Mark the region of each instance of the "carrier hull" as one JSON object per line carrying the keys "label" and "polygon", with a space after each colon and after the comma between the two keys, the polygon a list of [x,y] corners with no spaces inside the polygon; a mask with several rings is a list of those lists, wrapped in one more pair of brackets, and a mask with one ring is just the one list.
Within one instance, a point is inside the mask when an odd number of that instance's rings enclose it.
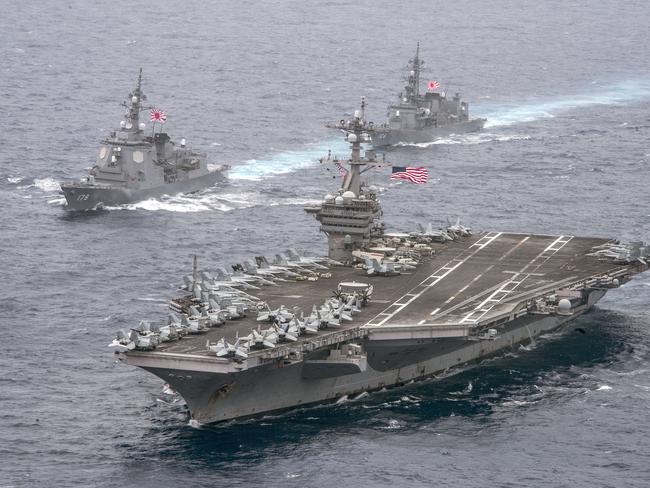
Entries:
{"label": "carrier hull", "polygon": [[[258,369],[226,374],[182,370],[143,365],[152,361],[143,358],[142,367],[165,381],[185,399],[193,419],[201,423],[213,423],[245,417],[253,417],[291,408],[335,401],[345,395],[352,396],[369,391],[401,385],[408,382],[434,376],[444,371],[495,355],[518,345],[529,343],[540,335],[557,329],[590,309],[606,293],[603,289],[591,292],[587,305],[570,316],[560,316],[517,319],[494,340],[470,341],[459,339],[364,341],[363,346],[368,355],[368,366],[366,371],[329,378],[317,379],[304,378],[304,362],[285,366],[277,364],[270,365],[262,371]],[[400,367],[382,370],[381,364],[387,361],[400,361]],[[129,362],[137,365],[136,355],[131,355]]]}

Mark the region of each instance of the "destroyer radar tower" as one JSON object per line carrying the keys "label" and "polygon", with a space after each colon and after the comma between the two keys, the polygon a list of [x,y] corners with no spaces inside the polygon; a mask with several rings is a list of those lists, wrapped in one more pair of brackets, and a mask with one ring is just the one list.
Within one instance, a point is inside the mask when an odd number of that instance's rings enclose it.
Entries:
{"label": "destroyer radar tower", "polygon": [[367,185],[363,180],[362,175],[365,171],[388,164],[385,160],[377,161],[374,151],[368,149],[362,156],[362,144],[371,144],[374,131],[374,123],[365,121],[365,98],[361,98],[361,110],[355,111],[353,118],[347,121],[342,119],[338,124],[327,125],[329,127],[341,130],[346,133],[346,141],[351,144],[351,154],[347,160],[329,156],[320,160],[323,164],[327,163],[335,165],[341,173],[345,172],[340,189],[335,195],[327,194],[321,205],[305,208],[307,212],[313,214],[321,224],[320,230],[328,235],[328,257],[347,266],[352,262],[352,252],[365,246],[371,238],[381,236],[383,232],[382,214],[381,207],[375,188]]}

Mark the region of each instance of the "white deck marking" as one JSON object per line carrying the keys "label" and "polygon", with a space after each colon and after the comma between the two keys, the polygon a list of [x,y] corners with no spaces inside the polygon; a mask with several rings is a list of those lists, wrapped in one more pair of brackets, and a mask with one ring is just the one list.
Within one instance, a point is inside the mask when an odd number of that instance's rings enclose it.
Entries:
{"label": "white deck marking", "polygon": [[[461,259],[457,257],[453,259],[444,265],[403,296],[365,324],[371,326],[381,326],[414,301],[430,288],[434,286],[461,265],[502,235],[501,231],[497,233],[491,232],[481,237],[476,243],[474,243],[465,251],[475,248],[471,253]],[[379,317],[383,317],[378,321]],[[390,309],[395,309],[389,312]]]}
{"label": "white deck marking", "polygon": [[[441,310],[439,309],[441,308],[437,308],[431,312],[430,315],[434,315]],[[421,321],[421,323],[425,322],[423,321],[425,320]]]}
{"label": "white deck marking", "polygon": [[460,322],[463,323],[467,322],[476,323],[511,293],[525,280],[532,275],[538,275],[538,273],[523,273],[530,267],[541,258],[543,261],[535,266],[533,271],[536,271],[552,257],[556,253],[564,247],[567,243],[573,239],[573,236],[560,236],[536,256],[518,272],[515,273],[512,278],[503,284],[499,289],[494,292],[485,300],[476,306],[474,310],[466,315]]}

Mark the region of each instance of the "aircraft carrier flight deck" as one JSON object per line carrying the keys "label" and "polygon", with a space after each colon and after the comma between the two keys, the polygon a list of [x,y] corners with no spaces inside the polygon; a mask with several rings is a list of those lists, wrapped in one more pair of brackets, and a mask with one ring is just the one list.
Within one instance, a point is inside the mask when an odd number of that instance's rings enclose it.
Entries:
{"label": "aircraft carrier flight deck", "polygon": [[[471,328],[532,298],[554,290],[577,284],[588,278],[599,275],[615,275],[628,267],[587,255],[593,247],[607,243],[606,239],[565,236],[521,234],[491,232],[444,244],[434,244],[435,254],[421,262],[413,272],[390,276],[367,276],[363,269],[334,266],[330,268],[331,278],[322,278],[316,281],[301,281],[263,288],[253,294],[273,309],[283,305],[290,309],[296,307],[306,314],[333,294],[340,282],[363,282],[373,285],[374,289],[371,300],[351,322],[343,322],[340,327],[320,330],[317,335],[300,336],[297,343],[288,344],[284,347],[295,347],[300,343],[317,341],[320,337],[339,334],[345,331],[356,330],[359,337],[371,330],[420,329]],[[171,353],[185,355],[212,355],[205,347],[206,340],[215,341],[223,336],[230,338],[245,336],[259,326],[253,313],[241,319],[227,321],[224,325],[209,329],[206,333],[185,337],[181,340],[162,344],[155,351],[142,354]],[[251,351],[249,356],[277,354],[277,350]]]}

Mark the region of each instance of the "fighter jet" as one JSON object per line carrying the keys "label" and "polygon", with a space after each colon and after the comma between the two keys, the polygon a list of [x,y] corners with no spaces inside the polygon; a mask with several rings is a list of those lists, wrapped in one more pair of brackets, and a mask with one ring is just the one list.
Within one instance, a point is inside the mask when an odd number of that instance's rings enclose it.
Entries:
{"label": "fighter jet", "polygon": [[250,348],[253,349],[274,348],[277,341],[277,335],[274,329],[258,330],[252,328],[251,334],[241,339],[247,341]]}
{"label": "fighter jet", "polygon": [[225,338],[222,338],[216,343],[212,345],[208,339],[205,346],[207,350],[215,353],[217,357],[231,357],[237,360],[244,360],[248,358],[248,347],[245,341],[238,337],[233,345],[225,340]]}
{"label": "fighter jet", "polygon": [[395,276],[401,273],[396,269],[395,264],[391,262],[387,262],[383,264],[376,258],[366,258],[365,262],[366,266],[367,274],[377,276]]}
{"label": "fighter jet", "polygon": [[278,342],[284,342],[289,341],[294,342],[298,340],[299,333],[299,329],[294,325],[288,322],[286,324],[281,326],[275,324],[272,326],[275,330],[277,337]]}
{"label": "fighter jet", "polygon": [[295,272],[286,267],[282,266],[273,265],[269,264],[267,258],[264,256],[257,256],[255,259],[259,270],[268,271],[276,274],[288,279],[289,278],[294,279],[300,277],[300,273]]}
{"label": "fighter jet", "polygon": [[329,268],[321,263],[329,261],[327,258],[317,258],[301,256],[295,249],[286,249],[285,254],[289,263],[293,263],[303,268],[313,269],[328,270]]}
{"label": "fighter jet", "polygon": [[207,328],[204,324],[203,320],[200,320],[200,316],[189,316],[186,314],[182,314],[181,319],[181,326],[186,329],[188,334],[197,334],[202,333],[207,331]]}
{"label": "fighter jet", "polygon": [[167,326],[173,326],[176,331],[176,333],[180,338],[189,333],[188,327],[183,325],[176,315],[170,313],[167,317]]}
{"label": "fighter jet", "polygon": [[218,326],[224,324],[229,314],[226,310],[221,309],[220,305],[214,299],[210,298],[208,300],[209,306],[206,311],[211,326]]}
{"label": "fighter jet", "polygon": [[427,237],[439,242],[451,241],[453,238],[445,229],[434,230],[432,223],[428,223],[426,229],[422,225],[418,224],[419,232],[410,234],[416,236]]}
{"label": "fighter jet", "polygon": [[318,334],[318,324],[314,324],[307,320],[299,320],[295,315],[291,321],[291,325],[296,327],[299,331],[299,335],[310,334]]}
{"label": "fighter jet", "polygon": [[290,320],[294,315],[283,305],[272,311],[268,305],[269,304],[263,304],[261,309],[258,309],[258,313],[257,320],[259,322],[265,321],[276,322],[286,322]]}
{"label": "fighter jet", "polygon": [[166,325],[152,325],[151,328],[154,333],[158,334],[160,342],[166,342],[178,339],[179,335],[174,324],[168,324]]}
{"label": "fighter jet", "polygon": [[153,350],[159,343],[159,339],[158,335],[153,333],[149,331],[145,333],[140,333],[138,329],[131,329],[129,337],[131,342],[135,343],[135,350]]}
{"label": "fighter jet", "polygon": [[458,238],[462,237],[466,237],[471,235],[471,228],[463,226],[460,222],[460,217],[458,217],[455,224],[451,225],[448,223],[447,231]]}
{"label": "fighter jet", "polygon": [[114,347],[119,352],[123,352],[135,349],[136,345],[131,339],[129,334],[121,328],[117,333],[115,339],[107,347]]}
{"label": "fighter jet", "polygon": [[249,261],[245,261],[245,262],[237,266],[241,266],[244,271],[247,275],[260,276],[264,279],[271,281],[288,282],[289,280],[285,279],[285,273],[278,271],[271,270],[267,268],[258,268],[253,262]]}

